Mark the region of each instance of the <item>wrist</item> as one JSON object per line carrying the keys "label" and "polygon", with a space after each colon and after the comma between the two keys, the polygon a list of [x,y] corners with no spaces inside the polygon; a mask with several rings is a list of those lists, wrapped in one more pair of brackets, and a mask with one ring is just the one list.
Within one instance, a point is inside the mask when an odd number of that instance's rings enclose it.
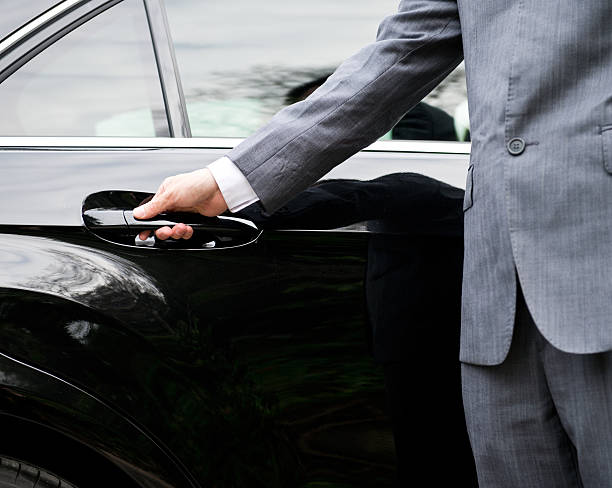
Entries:
{"label": "wrist", "polygon": [[210,164],[207,168],[211,173],[222,195],[223,200],[231,212],[236,212],[258,200],[257,196],[250,185],[248,181],[239,168],[227,157],[223,157]]}

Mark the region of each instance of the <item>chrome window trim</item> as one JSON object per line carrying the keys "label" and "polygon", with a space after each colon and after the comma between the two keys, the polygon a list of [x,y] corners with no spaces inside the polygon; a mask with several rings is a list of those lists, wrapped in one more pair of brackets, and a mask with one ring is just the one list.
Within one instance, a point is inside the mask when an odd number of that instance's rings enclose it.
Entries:
{"label": "chrome window trim", "polygon": [[[0,137],[0,150],[29,149],[154,149],[176,148],[181,149],[213,149],[228,150],[233,148],[244,140],[240,138],[158,138],[86,137]],[[391,141],[378,141],[363,149],[364,152],[420,153],[469,155],[471,144],[466,142],[424,141],[390,140]]]}
{"label": "chrome window trim", "polygon": [[37,30],[46,24],[53,21],[68,10],[83,3],[85,3],[89,0],[65,0],[34,18],[15,31],[0,42],[0,57],[6,51]]}
{"label": "chrome window trim", "polygon": [[[46,20],[33,29],[24,34],[3,52],[0,50],[0,84],[32,59],[42,53],[50,46],[80,26],[125,0],[66,0],[36,18],[45,16]],[[161,33],[159,28],[154,30],[151,19],[149,0],[140,0],[145,14],[155,58],[158,84],[162,92],[166,119],[171,137],[187,137],[191,135],[188,123],[186,111],[179,80],[174,72],[168,73],[172,69],[173,54],[164,52],[163,56],[164,62],[159,61],[163,58],[159,55],[156,38],[165,40],[165,45],[169,46],[169,32],[167,26],[163,25],[165,12],[161,3],[155,9],[155,17],[162,22]],[[55,23],[59,24],[59,28],[51,33],[47,38],[43,36]],[[167,97],[166,85],[171,88],[170,92],[172,96]],[[18,55],[15,61],[10,59],[16,52]],[[52,16],[46,16],[51,10],[55,11]],[[23,48],[25,54],[18,54]],[[16,36],[22,29],[15,32]],[[31,137],[30,139],[38,139],[38,137]],[[163,42],[159,45],[164,46]]]}
{"label": "chrome window trim", "polygon": [[192,137],[188,115],[173,44],[164,4],[162,0],[143,0],[147,17],[161,85],[171,137]]}
{"label": "chrome window trim", "polygon": [[[0,83],[41,53],[51,45],[93,18],[124,0],[83,0],[82,2],[65,9],[49,20],[30,35],[24,36],[17,42],[0,54]],[[45,32],[56,24],[60,26],[45,37]]]}

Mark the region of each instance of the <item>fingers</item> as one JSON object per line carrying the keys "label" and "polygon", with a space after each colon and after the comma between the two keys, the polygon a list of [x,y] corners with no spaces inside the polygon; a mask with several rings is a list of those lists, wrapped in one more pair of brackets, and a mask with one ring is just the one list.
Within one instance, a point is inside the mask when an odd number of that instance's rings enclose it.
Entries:
{"label": "fingers", "polygon": [[[212,216],[218,215],[227,209],[227,205],[212,174],[207,167],[193,172],[173,176],[165,179],[152,199],[135,208],[132,215],[137,219],[150,219],[165,211],[181,211],[198,212],[203,215]],[[174,239],[190,239],[193,235],[193,228],[184,224],[177,224],[171,227],[167,226],[155,230],[156,237],[161,240]],[[151,236],[150,231],[144,231],[139,234],[140,239],[144,240]]]}
{"label": "fingers", "polygon": [[176,225],[171,228],[169,226],[165,226],[158,229],[155,232],[156,237],[161,240],[167,240],[168,238],[172,238],[176,240],[181,239],[190,239],[193,235],[193,228],[190,226],[181,223]]}
{"label": "fingers", "polygon": [[184,239],[190,239],[193,235],[194,232],[192,227],[187,225],[186,226],[186,231],[184,235],[183,236]]}
{"label": "fingers", "polygon": [[134,209],[133,214],[135,218],[140,219],[144,219],[151,218],[166,210],[162,199],[157,197],[157,194],[152,200]]}
{"label": "fingers", "polygon": [[162,240],[166,240],[170,237],[172,233],[172,229],[167,226],[165,226],[160,228],[155,231],[155,234],[157,238]]}
{"label": "fingers", "polygon": [[148,219],[166,211],[184,211],[197,212],[204,215],[211,216],[219,215],[227,209],[227,205],[209,168],[205,168],[191,172],[173,176],[165,179],[151,200],[135,208],[133,212],[134,217],[138,219]]}
{"label": "fingers", "polygon": [[[155,233],[156,237],[162,240],[167,240],[168,238],[179,239],[189,239],[193,236],[193,232],[194,232],[192,227],[181,223],[182,224],[178,224],[171,228],[167,226],[161,228],[156,230]],[[138,235],[139,239],[144,241],[151,235],[151,231],[147,230],[139,233]]]}

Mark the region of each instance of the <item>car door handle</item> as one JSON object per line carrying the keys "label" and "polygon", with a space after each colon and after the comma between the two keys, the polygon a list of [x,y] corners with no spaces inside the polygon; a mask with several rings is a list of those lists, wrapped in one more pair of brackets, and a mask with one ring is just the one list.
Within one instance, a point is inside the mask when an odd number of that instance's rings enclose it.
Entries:
{"label": "car door handle", "polygon": [[151,219],[138,219],[133,216],[133,211],[129,210],[124,210],[124,217],[129,228],[135,230],[141,231],[146,230],[154,230],[164,226],[171,226],[181,223],[191,226],[194,230],[206,230],[229,236],[234,235],[240,235],[247,231],[252,231],[259,232],[257,226],[253,223],[247,220],[228,216],[208,217],[195,213],[185,212],[163,213]]}
{"label": "car door handle", "polygon": [[91,230],[115,229],[122,230],[126,227],[130,230],[138,232],[146,230],[155,230],[165,226],[172,226],[181,223],[191,226],[194,230],[207,230],[232,235],[243,233],[246,227],[257,231],[256,225],[248,220],[224,216],[214,217],[207,217],[199,214],[186,212],[164,213],[150,219],[138,219],[134,217],[132,210],[110,209],[90,209],[83,212],[84,219]]}
{"label": "car door handle", "polygon": [[[133,208],[139,204],[138,198],[127,198],[126,193],[130,196],[139,197],[143,194],[113,191],[90,195],[84,202],[82,215],[85,226],[94,234],[108,241],[129,246],[183,249],[212,249],[236,247],[255,242],[262,232],[252,221],[231,216],[206,217],[196,213],[184,212],[170,212],[160,214],[150,219],[138,219],[133,216]],[[137,237],[140,232],[148,230],[153,231],[165,226],[173,226],[179,223],[183,223],[192,227],[194,231],[192,238],[179,240],[169,239],[164,241],[157,239],[149,239],[146,243]],[[110,204],[109,196],[120,205],[94,206],[95,203]],[[123,201],[129,202],[130,208],[125,208]]]}

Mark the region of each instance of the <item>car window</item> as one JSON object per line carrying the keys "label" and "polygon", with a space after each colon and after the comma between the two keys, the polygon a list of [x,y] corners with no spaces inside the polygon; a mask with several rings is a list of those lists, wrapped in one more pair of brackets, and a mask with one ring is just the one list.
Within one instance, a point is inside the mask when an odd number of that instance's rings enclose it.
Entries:
{"label": "car window", "polygon": [[23,25],[58,3],[60,0],[2,0],[2,15],[0,15],[0,39],[2,39]]}
{"label": "car window", "polygon": [[0,84],[0,134],[6,136],[123,136],[142,137],[169,136],[169,130],[157,68],[144,6],[142,0],[125,0],[84,24],[49,47]]}
{"label": "car window", "polygon": [[[301,0],[235,0],[231,2],[216,0],[174,0],[165,2],[184,89],[192,133],[198,137],[246,137],[272,117],[279,109],[308,95],[345,59],[375,39],[378,25],[383,18],[397,10],[398,0],[312,0],[308,2]],[[464,70],[462,65],[384,139],[434,139],[455,140],[466,137],[466,131],[456,127],[455,113],[467,113]],[[428,122],[426,129],[419,123],[424,117]]]}

